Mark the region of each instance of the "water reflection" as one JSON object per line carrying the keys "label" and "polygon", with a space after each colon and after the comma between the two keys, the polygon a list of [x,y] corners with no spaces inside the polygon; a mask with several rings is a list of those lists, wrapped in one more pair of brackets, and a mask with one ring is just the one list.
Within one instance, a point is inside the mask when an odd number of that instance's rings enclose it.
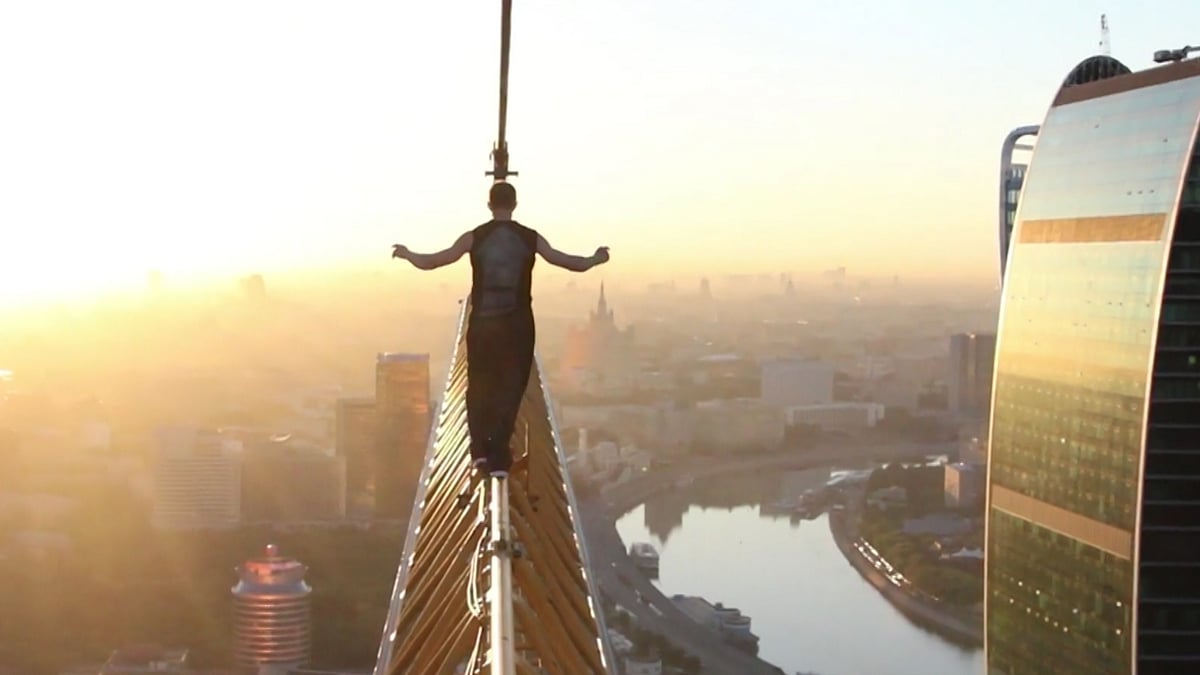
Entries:
{"label": "water reflection", "polygon": [[702,595],[710,601],[736,606],[753,619],[753,631],[760,636],[759,656],[790,673],[799,671],[833,675],[978,675],[983,673],[982,650],[960,647],[911,623],[860,577],[833,543],[826,516],[805,520],[761,515],[761,505],[790,499],[831,479],[828,469],[739,475],[699,481],[685,489],[670,490],[623,516],[616,525],[625,542],[648,541],[660,549],[659,585],[666,594]]}

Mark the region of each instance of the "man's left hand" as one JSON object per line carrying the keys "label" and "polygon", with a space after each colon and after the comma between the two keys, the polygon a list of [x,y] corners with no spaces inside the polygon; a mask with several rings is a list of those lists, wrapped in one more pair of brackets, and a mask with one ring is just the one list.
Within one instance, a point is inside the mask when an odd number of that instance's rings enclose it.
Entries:
{"label": "man's left hand", "polygon": [[407,259],[409,255],[409,249],[405,246],[401,244],[394,244],[393,247],[392,257],[394,258]]}

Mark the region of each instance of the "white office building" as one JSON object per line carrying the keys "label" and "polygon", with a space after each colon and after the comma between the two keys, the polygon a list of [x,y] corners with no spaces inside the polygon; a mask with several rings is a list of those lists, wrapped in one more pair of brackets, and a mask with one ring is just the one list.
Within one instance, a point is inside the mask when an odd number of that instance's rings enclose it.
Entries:
{"label": "white office building", "polygon": [[222,529],[237,527],[241,519],[241,480],[242,444],[238,441],[222,437],[217,431],[189,428],[166,428],[158,431],[158,454],[154,471],[155,483],[152,523],[159,530]]}

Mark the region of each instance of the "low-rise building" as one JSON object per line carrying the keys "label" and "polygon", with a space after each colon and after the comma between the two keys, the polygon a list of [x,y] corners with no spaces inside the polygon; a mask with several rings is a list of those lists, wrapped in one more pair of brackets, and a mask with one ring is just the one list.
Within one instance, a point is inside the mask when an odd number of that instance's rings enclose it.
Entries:
{"label": "low-rise building", "polygon": [[741,613],[737,608],[727,607],[720,603],[713,604],[699,596],[687,596],[676,594],[672,598],[673,603],[685,614],[694,621],[720,634],[725,639],[736,644],[756,643],[759,639],[751,630],[751,618]]}
{"label": "low-rise building", "polygon": [[975,507],[981,504],[985,487],[986,473],[984,465],[959,462],[946,465],[944,471],[944,487],[945,507],[954,509]]}
{"label": "low-rise building", "polygon": [[784,409],[788,426],[811,425],[826,430],[836,430],[853,431],[872,428],[884,418],[885,406],[879,403],[865,402],[837,402],[815,405],[792,406]]}
{"label": "low-rise building", "polygon": [[737,452],[747,452],[773,450],[779,447],[784,438],[785,418],[781,409],[758,399],[747,398],[707,401],[697,404],[693,411],[693,448]]}

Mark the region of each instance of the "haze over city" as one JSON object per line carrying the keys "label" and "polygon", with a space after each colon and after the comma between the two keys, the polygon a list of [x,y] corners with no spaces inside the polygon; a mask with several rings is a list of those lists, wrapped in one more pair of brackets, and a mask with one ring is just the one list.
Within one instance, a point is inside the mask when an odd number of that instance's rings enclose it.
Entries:
{"label": "haze over city", "polygon": [[[817,270],[841,265],[880,273],[992,282],[996,268],[994,233],[986,225],[994,209],[996,140],[1017,123],[1039,123],[1056,84],[1081,55],[1096,52],[1098,14],[1109,13],[1116,55],[1145,66],[1153,50],[1188,39],[1173,28],[1200,16],[1192,2],[1162,2],[1150,13],[1134,2],[1012,3],[999,7],[948,2],[822,4],[768,1],[745,7],[713,2],[613,3],[592,9],[534,0],[515,9],[510,140],[521,193],[519,216],[566,250],[609,244],[616,254],[610,274],[635,277],[694,271]],[[193,7],[147,2],[10,4],[0,23],[1,76],[9,101],[2,138],[0,221],[7,225],[1,306],[57,294],[139,284],[151,268],[173,278],[353,265],[383,267],[391,242],[422,249],[442,248],[461,231],[485,219],[482,176],[495,118],[496,9],[487,3],[361,3],[348,8],[311,3],[214,3]],[[433,275],[462,283],[460,270]]]}
{"label": "haze over city", "polygon": [[[1200,67],[1197,2],[971,3],[620,1],[591,5],[534,0],[415,3],[217,2],[195,5],[119,0],[107,3],[9,3],[0,14],[0,450],[0,675],[131,675],[148,669],[186,675],[513,675],[524,671],[586,675],[1060,675],[1180,675],[1200,669],[1200,504],[1200,366]],[[501,44],[512,7],[510,65]],[[488,156],[500,136],[512,157]]]}

